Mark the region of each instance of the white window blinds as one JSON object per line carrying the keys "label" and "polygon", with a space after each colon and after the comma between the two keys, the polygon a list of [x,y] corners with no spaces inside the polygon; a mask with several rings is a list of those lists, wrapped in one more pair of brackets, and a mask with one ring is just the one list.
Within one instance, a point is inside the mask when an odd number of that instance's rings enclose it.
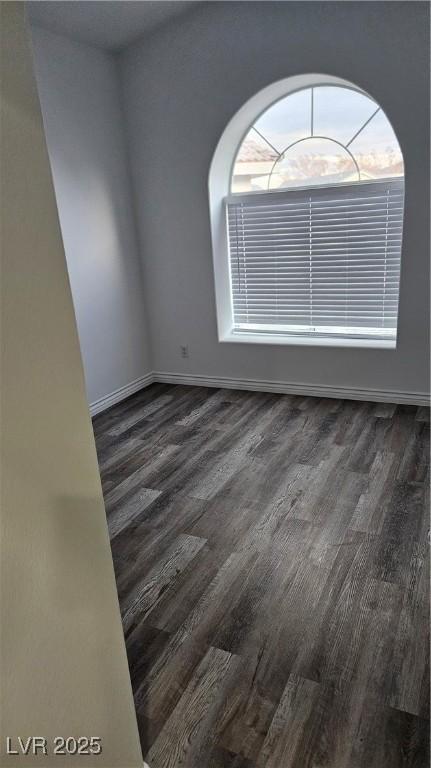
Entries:
{"label": "white window blinds", "polygon": [[404,195],[404,180],[397,179],[320,188],[234,195],[227,199],[227,209],[234,332],[245,332],[335,336],[396,338]]}

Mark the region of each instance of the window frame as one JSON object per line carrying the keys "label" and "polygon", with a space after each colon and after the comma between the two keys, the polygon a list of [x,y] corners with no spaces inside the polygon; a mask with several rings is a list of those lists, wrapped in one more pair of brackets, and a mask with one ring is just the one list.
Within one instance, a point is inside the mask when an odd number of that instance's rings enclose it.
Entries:
{"label": "window frame", "polygon": [[[209,200],[216,302],[218,340],[222,343],[270,345],[275,346],[316,346],[342,348],[362,348],[395,349],[397,344],[399,315],[399,308],[397,319],[397,331],[395,339],[363,338],[328,336],[328,337],[310,334],[257,333],[241,332],[234,328],[234,322],[229,248],[227,224],[227,211],[226,200],[232,197],[230,186],[237,155],[242,142],[252,126],[267,109],[282,99],[300,90],[314,86],[335,86],[349,88],[364,94],[385,111],[375,98],[357,85],[341,78],[327,75],[306,74],[296,76],[274,83],[261,91],[244,104],[228,124],[219,141],[212,160],[209,176]],[[268,195],[277,194],[282,190],[274,189],[264,193]],[[259,191],[247,195],[262,194]]]}

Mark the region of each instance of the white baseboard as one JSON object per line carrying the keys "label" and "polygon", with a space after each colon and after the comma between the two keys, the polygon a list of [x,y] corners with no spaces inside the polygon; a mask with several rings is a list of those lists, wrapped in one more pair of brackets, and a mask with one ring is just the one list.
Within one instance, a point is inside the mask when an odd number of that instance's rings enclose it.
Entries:
{"label": "white baseboard", "polygon": [[425,393],[378,390],[372,389],[339,387],[324,385],[313,385],[302,383],[293,383],[255,379],[241,379],[229,377],[219,377],[167,372],[151,372],[108,395],[90,404],[90,415],[94,416],[154,382],[163,383],[256,391],[309,396],[404,404],[420,406],[428,406],[430,402],[429,396]]}
{"label": "white baseboard", "polygon": [[141,389],[145,388],[154,381],[154,376],[152,372],[147,374],[118,389],[111,393],[91,403],[89,407],[91,417],[107,409],[113,405],[120,402]]}
{"label": "white baseboard", "polygon": [[429,405],[429,397],[426,393],[391,391],[371,389],[338,387],[325,385],[313,385],[302,383],[293,383],[255,379],[241,379],[226,377],[214,377],[189,374],[181,374],[165,372],[153,372],[153,381],[164,383],[192,385],[210,387],[259,391],[308,396],[334,398],[417,405]]}

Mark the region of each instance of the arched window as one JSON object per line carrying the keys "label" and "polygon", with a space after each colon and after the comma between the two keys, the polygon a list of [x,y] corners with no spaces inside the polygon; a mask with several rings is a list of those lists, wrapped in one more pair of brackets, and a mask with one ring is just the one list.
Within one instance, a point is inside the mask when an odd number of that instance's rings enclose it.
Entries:
{"label": "arched window", "polygon": [[[350,84],[329,77],[324,81],[315,78],[304,87],[286,89],[285,94],[257,113],[234,149],[225,200],[228,286],[221,288],[230,295],[220,299],[220,279],[217,292],[220,336],[222,340],[304,343],[394,347],[396,342],[404,195],[404,168],[401,150],[391,125],[382,108],[368,95]],[[217,260],[220,255],[215,252],[216,279],[218,270]]]}

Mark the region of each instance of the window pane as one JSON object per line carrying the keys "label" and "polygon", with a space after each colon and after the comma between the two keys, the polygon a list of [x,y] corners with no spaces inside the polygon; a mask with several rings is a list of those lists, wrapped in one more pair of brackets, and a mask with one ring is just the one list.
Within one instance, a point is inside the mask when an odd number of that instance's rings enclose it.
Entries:
{"label": "window pane", "polygon": [[302,333],[322,335],[378,337],[396,339],[404,193],[402,180],[385,180],[368,183],[302,190],[286,190],[276,195],[267,194],[229,199],[227,210],[233,328],[254,333]]}
{"label": "window pane", "polygon": [[304,89],[289,96],[277,102],[266,111],[255,123],[256,128],[279,152],[283,152],[292,142],[311,135],[311,89]]}
{"label": "window pane", "polygon": [[355,182],[359,180],[357,169],[351,157],[345,149],[335,142],[325,139],[311,138],[294,145],[286,153],[275,165],[270,181],[270,188],[273,189],[286,187],[323,185],[350,181]]}
{"label": "window pane", "polygon": [[351,88],[322,85],[292,93],[274,104],[258,119],[246,136],[240,148],[235,162],[231,191],[238,193],[299,186],[312,186],[363,181],[404,175],[402,155],[397,140],[389,122],[374,100]]}
{"label": "window pane", "polygon": [[245,138],[241,146],[235,162],[232,183],[232,192],[245,192],[257,190],[268,189],[268,184],[269,174],[278,155],[252,128]]}
{"label": "window pane", "polygon": [[379,110],[377,114],[349,146],[357,161],[361,172],[361,179],[365,180],[397,176],[402,176],[404,172],[403,160],[398,142],[391,126],[383,112]]}
{"label": "window pane", "polygon": [[314,88],[314,127],[313,134],[323,136],[337,140],[344,144],[348,143],[354,135],[376,110],[378,105],[368,97],[358,92],[348,88],[340,87],[319,86]]}

